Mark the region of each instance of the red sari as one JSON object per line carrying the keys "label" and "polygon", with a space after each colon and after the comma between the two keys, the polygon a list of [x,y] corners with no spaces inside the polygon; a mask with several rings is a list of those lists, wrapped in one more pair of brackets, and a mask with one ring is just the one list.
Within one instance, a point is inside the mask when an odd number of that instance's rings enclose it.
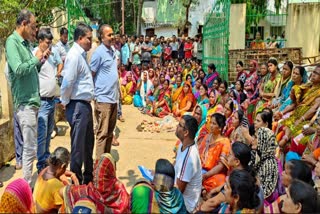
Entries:
{"label": "red sari", "polygon": [[92,182],[87,185],[79,185],[81,186],[72,185],[65,187],[63,192],[65,205],[65,213],[71,213],[73,208],[77,201],[84,197],[87,197],[91,199],[95,205],[98,213],[129,213],[129,196],[124,186],[116,177],[115,168],[115,164],[113,159],[109,153],[103,154],[98,162],[96,162],[94,170],[94,178]]}

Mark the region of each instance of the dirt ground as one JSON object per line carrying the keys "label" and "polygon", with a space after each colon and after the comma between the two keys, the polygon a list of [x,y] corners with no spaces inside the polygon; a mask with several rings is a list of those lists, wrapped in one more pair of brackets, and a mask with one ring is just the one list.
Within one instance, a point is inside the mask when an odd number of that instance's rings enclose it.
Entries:
{"label": "dirt ground", "polygon": [[[169,131],[155,132],[137,132],[136,127],[144,120],[151,122],[159,119],[140,113],[139,110],[130,105],[131,106],[122,106],[123,115],[125,119],[125,122],[118,121],[116,133],[119,137],[120,146],[116,147],[113,147],[111,152],[116,161],[117,177],[123,182],[126,187],[128,192],[130,192],[132,187],[138,180],[142,178],[141,174],[138,168],[138,165],[142,165],[153,170],[156,160],[160,158],[165,158],[172,162],[174,154],[173,151],[174,146],[177,139],[174,130]],[[69,136],[70,129],[67,122],[59,122],[58,125],[60,129],[59,135],[52,139],[50,150],[53,151],[56,147],[61,146],[68,148],[70,152],[70,134]],[[10,165],[5,166],[0,169],[0,180],[4,183],[4,187],[0,188],[0,195],[2,195],[6,185],[16,178],[22,177],[22,171],[20,170],[16,171],[14,168],[15,164],[15,160],[12,160]],[[35,172],[32,180],[36,180],[37,173]],[[34,172],[36,168],[35,163],[34,164]]]}

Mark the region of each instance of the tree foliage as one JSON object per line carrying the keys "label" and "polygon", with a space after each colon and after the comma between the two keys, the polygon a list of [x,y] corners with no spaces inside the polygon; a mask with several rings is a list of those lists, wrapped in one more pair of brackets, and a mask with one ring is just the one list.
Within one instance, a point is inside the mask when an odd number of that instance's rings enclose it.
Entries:
{"label": "tree foliage", "polygon": [[15,29],[17,16],[20,10],[26,8],[33,12],[36,15],[39,26],[45,25],[50,26],[55,22],[55,18],[54,18],[52,10],[55,8],[59,9],[63,9],[64,4],[64,0],[0,0],[0,43],[3,43],[8,36]]}
{"label": "tree foliage", "polygon": [[[122,19],[121,14],[121,0],[81,0],[80,3],[87,16],[92,19],[97,20],[99,24],[104,23],[111,25],[116,33],[119,33]],[[139,0],[124,0],[125,6],[125,33],[130,34],[134,34],[136,31],[139,4]]]}
{"label": "tree foliage", "polygon": [[178,27],[181,33],[182,33],[187,29],[190,22],[189,21],[189,17],[190,7],[194,5],[198,5],[199,4],[199,0],[182,0],[182,4],[184,8],[185,7],[186,12],[185,13],[185,18],[182,22],[182,18],[181,20],[178,20],[178,25],[179,25]]}

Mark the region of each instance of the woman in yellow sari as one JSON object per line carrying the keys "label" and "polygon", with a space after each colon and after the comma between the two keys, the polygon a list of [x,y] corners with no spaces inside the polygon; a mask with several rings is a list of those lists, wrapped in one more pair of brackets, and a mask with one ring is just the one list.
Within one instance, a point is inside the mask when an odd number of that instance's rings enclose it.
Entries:
{"label": "woman in yellow sari", "polygon": [[216,113],[211,116],[210,133],[205,136],[199,146],[199,150],[200,158],[202,166],[203,178],[202,184],[204,189],[204,191],[208,192],[212,189],[224,184],[226,180],[227,170],[227,158],[230,152],[231,144],[229,139],[223,136],[222,132],[225,125],[226,118],[222,114]]}
{"label": "woman in yellow sari", "polygon": [[123,96],[122,97],[122,104],[125,105],[131,105],[133,101],[133,96],[135,92],[136,87],[136,83],[134,82],[133,73],[130,71],[129,70],[126,74],[126,75],[122,81],[121,89],[122,91]]}
{"label": "woman in yellow sari", "polygon": [[310,83],[302,85],[295,85],[292,90],[290,95],[293,102],[293,104],[287,107],[283,113],[284,114],[293,111],[290,117],[280,122],[280,124],[284,126],[284,135],[279,142],[279,147],[284,147],[289,139],[293,136],[293,142],[291,145],[290,151],[297,152],[300,156],[303,153],[309,138],[308,136],[304,136],[301,134],[303,130],[303,126],[310,123],[310,120],[313,118],[319,107],[320,101],[320,66],[317,66],[310,76]]}
{"label": "woman in yellow sari", "polygon": [[174,116],[179,117],[183,116],[186,112],[192,112],[193,109],[196,103],[196,101],[192,92],[192,88],[191,84],[187,81],[186,81],[183,86],[182,88],[177,89],[173,96],[172,101],[173,99],[174,104],[172,110]]}

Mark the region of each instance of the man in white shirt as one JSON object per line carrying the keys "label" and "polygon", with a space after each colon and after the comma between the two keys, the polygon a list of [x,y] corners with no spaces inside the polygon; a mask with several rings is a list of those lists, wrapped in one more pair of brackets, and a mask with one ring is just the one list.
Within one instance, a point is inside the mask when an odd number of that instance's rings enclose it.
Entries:
{"label": "man in white shirt", "polygon": [[176,135],[181,142],[178,149],[176,158],[175,169],[176,179],[175,183],[178,188],[183,194],[185,204],[188,212],[191,213],[195,210],[201,194],[202,183],[201,164],[198,150],[194,140],[195,135],[198,129],[197,122],[195,118],[189,115],[185,115],[180,120],[176,130]]}
{"label": "man in white shirt", "polygon": [[61,58],[64,63],[67,54],[70,49],[70,47],[68,43],[68,30],[64,27],[63,26],[60,30],[60,39],[56,44],[55,46],[58,50]]}
{"label": "man in white shirt", "polygon": [[[38,173],[47,166],[47,159],[50,155],[49,149],[50,145],[51,135],[53,131],[54,125],[55,101],[54,101],[56,89],[56,80],[55,78],[56,72],[60,73],[63,66],[62,61],[59,54],[56,49],[51,49],[51,53],[47,59],[46,58],[44,62],[38,75],[39,77],[39,84],[41,105],[39,109],[38,116],[38,141],[37,158],[38,160],[37,165]],[[39,46],[35,48],[34,53],[39,49],[44,50],[51,48],[53,36],[49,28],[43,28],[39,30],[38,36],[39,42]]]}
{"label": "man in white shirt", "polygon": [[[66,57],[62,73],[63,79],[61,87],[61,102],[66,108],[66,117],[71,128],[70,132],[71,142],[71,158],[70,167],[71,171],[75,173],[78,179],[80,184],[87,184],[93,180],[93,157],[94,139],[92,109],[90,102],[92,101],[94,94],[94,85],[92,75],[89,66],[86,61],[87,57],[86,52],[90,50],[92,43],[92,28],[86,24],[81,23],[75,28],[74,37],[75,42]],[[82,172],[82,165],[84,165],[84,172]]]}

